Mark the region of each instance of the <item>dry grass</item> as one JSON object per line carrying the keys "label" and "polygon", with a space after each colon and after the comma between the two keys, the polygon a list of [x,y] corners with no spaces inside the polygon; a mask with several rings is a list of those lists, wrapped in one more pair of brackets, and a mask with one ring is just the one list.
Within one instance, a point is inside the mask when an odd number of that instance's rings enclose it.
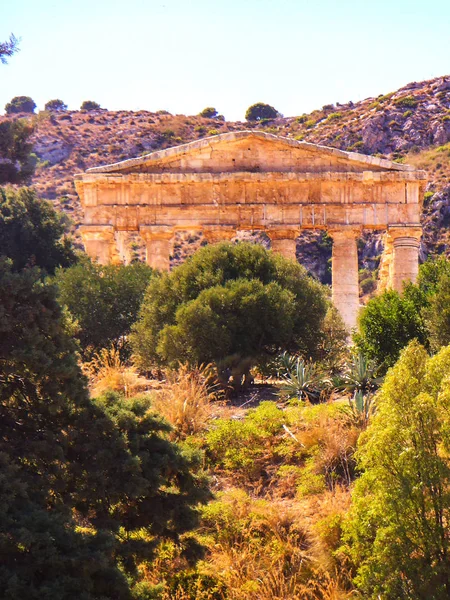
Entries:
{"label": "dry grass", "polygon": [[169,371],[166,375],[166,380],[161,390],[153,392],[152,405],[158,413],[165,417],[174,429],[174,438],[179,439],[184,439],[205,429],[208,422],[216,413],[220,403],[216,387],[211,377],[211,370],[209,366],[192,369],[186,365],[182,365],[175,371]]}
{"label": "dry grass", "polygon": [[149,387],[150,382],[146,379],[140,376],[136,369],[132,366],[128,365],[121,360],[119,352],[114,348],[102,349],[99,353],[95,354],[92,360],[82,365],[83,372],[88,377],[91,396],[96,397],[107,391],[116,391],[122,393],[127,397],[131,397],[145,390]]}

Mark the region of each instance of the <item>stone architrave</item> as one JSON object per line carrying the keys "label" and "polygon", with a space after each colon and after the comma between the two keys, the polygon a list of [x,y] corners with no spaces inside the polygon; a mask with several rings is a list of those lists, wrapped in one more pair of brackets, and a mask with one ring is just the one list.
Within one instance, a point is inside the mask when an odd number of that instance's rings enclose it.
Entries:
{"label": "stone architrave", "polygon": [[360,234],[360,230],[353,228],[331,229],[329,232],[333,239],[332,256],[332,295],[333,303],[339,311],[346,327],[350,331],[356,328],[359,305],[359,288],[358,273],[357,238]]}
{"label": "stone architrave", "polygon": [[[354,268],[356,242],[348,232],[366,230],[389,231],[393,236],[390,259],[384,268],[387,284],[399,289],[404,280],[414,280],[417,270],[417,235],[413,232],[421,230],[420,219],[426,174],[410,166],[378,158],[280,137],[258,131],[240,131],[211,137],[117,163],[94,168],[74,178],[84,211],[84,223],[81,230],[87,254],[104,263],[116,259],[114,232],[139,232],[145,240],[149,264],[164,270],[169,268],[172,237],[177,231],[201,230],[211,243],[232,237],[237,230],[264,231],[271,237],[273,250],[295,259],[295,237],[301,229],[331,229],[334,240],[333,296],[349,327],[354,327],[358,307]],[[345,261],[352,267],[344,282]],[[403,228],[403,235],[397,235],[397,230]]]}

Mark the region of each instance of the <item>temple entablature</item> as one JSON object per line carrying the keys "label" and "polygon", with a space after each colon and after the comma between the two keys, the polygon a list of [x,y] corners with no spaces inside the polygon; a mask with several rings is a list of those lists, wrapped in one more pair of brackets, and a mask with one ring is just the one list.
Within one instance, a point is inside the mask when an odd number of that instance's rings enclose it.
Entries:
{"label": "temple entablature", "polygon": [[420,219],[426,174],[409,166],[382,159],[279,137],[258,131],[240,131],[216,136],[110,165],[95,168],[76,176],[75,183],[84,211],[84,221],[80,230],[87,253],[101,263],[116,262],[127,255],[126,232],[136,232],[145,241],[147,262],[157,269],[169,269],[173,239],[177,231],[202,232],[208,243],[232,239],[238,230],[265,231],[271,241],[272,250],[295,260],[296,239],[302,229],[326,229],[333,237],[333,298],[348,327],[355,327],[359,303],[356,240],[362,230],[386,231],[386,259],[380,264],[386,286],[401,290],[404,281],[416,279],[418,264],[418,246],[421,232]]}

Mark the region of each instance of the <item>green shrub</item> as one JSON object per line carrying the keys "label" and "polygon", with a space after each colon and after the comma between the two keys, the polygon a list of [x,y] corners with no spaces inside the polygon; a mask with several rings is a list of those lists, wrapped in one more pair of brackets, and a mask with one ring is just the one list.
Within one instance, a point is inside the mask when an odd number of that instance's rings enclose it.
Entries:
{"label": "green shrub", "polygon": [[200,117],[212,119],[217,117],[218,115],[218,111],[213,107],[206,107],[206,108],[202,110],[199,114]]}
{"label": "green shrub", "polygon": [[274,119],[282,115],[273,107],[264,103],[260,102],[250,106],[247,110],[245,114],[245,119],[248,121],[261,121],[265,119]]}
{"label": "green shrub", "polygon": [[45,105],[45,109],[46,111],[57,112],[62,112],[66,111],[68,107],[67,106],[62,100],[58,99],[48,101]]}
{"label": "green shrub", "polygon": [[35,103],[31,97],[23,96],[18,96],[13,98],[10,102],[5,105],[5,110],[6,114],[27,113],[33,113],[36,107]]}
{"label": "green shrub", "polygon": [[82,111],[93,111],[101,109],[101,105],[94,101],[86,100],[81,104],[80,109]]}
{"label": "green shrub", "polygon": [[330,121],[337,120],[341,118],[342,117],[342,113],[338,112],[335,112],[328,115],[327,120]]}
{"label": "green shrub", "polygon": [[416,108],[419,102],[418,101],[414,96],[408,95],[394,100],[394,105],[400,108],[408,108],[412,109]]}

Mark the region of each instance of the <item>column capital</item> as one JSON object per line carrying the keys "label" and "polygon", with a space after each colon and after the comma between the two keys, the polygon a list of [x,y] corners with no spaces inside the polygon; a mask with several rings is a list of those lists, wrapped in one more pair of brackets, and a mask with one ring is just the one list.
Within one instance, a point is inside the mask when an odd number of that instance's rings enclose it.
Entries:
{"label": "column capital", "polygon": [[211,244],[216,243],[223,241],[230,241],[236,235],[236,231],[233,227],[225,226],[215,226],[213,227],[203,228],[202,232],[207,242]]}
{"label": "column capital", "polygon": [[422,226],[410,226],[406,225],[402,226],[389,227],[387,231],[387,237],[395,243],[398,239],[405,238],[415,239],[418,243],[422,235]]}
{"label": "column capital", "polygon": [[83,240],[96,241],[106,241],[111,242],[114,238],[115,228],[111,225],[81,225],[78,230]]}
{"label": "column capital", "polygon": [[142,238],[146,241],[161,240],[161,241],[170,240],[174,237],[175,233],[174,229],[172,227],[164,226],[139,226],[139,232]]}
{"label": "column capital", "polygon": [[268,227],[265,232],[271,240],[294,240],[300,235],[300,230],[296,229],[278,227],[272,226],[274,228]]}
{"label": "column capital", "polygon": [[333,238],[333,241],[344,239],[355,239],[361,236],[362,231],[362,227],[346,226],[345,225],[341,226],[329,227],[327,230],[328,234]]}

